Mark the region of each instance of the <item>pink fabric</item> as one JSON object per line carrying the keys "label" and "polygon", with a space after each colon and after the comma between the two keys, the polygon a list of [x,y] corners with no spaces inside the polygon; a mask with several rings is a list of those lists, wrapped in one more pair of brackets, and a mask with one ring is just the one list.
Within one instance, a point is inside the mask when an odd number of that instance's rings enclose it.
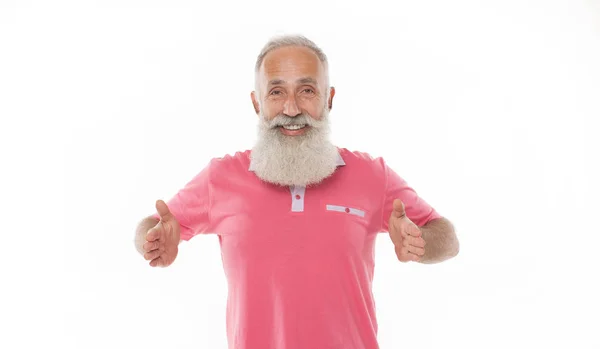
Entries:
{"label": "pink fabric", "polygon": [[374,159],[367,154],[339,148],[344,164],[338,167],[334,174],[317,186],[307,188],[303,195],[288,187],[281,187],[261,182],[250,169],[249,150],[213,160],[166,204],[180,223],[182,239],[187,240],[198,234],[216,233],[219,237],[223,265],[228,283],[227,330],[229,349],[377,349],[377,323],[372,288],[374,265],[374,250],[377,233],[387,231],[393,200],[399,198],[404,202],[407,216],[419,226],[441,216],[380,158]]}

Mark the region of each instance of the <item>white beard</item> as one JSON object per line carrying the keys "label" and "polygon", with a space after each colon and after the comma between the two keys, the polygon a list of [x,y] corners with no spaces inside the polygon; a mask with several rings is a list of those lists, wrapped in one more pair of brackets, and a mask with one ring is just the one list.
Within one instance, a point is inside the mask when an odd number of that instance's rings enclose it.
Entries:
{"label": "white beard", "polygon": [[[329,140],[330,126],[328,110],[324,109],[321,120],[316,120],[305,114],[294,117],[279,115],[271,120],[266,120],[261,112],[258,128],[258,139],[256,145],[252,148],[250,156],[253,170],[258,177],[264,181],[283,186],[307,186],[317,184],[334,173],[337,166],[338,150]],[[310,127],[304,135],[294,136],[288,136],[282,133],[279,127],[272,128],[276,125],[287,124],[301,124],[306,122]]]}

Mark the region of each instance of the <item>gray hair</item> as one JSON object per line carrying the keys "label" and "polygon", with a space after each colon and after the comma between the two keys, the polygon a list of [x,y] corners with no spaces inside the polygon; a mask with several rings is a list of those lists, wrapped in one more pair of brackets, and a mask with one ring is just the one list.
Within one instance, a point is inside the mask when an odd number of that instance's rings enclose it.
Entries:
{"label": "gray hair", "polygon": [[283,35],[274,37],[268,41],[259,54],[255,66],[255,90],[258,94],[258,73],[266,55],[273,50],[278,48],[290,46],[299,46],[311,49],[318,57],[324,66],[326,85],[326,94],[329,95],[329,81],[328,62],[327,57],[323,51],[312,41],[301,35]]}

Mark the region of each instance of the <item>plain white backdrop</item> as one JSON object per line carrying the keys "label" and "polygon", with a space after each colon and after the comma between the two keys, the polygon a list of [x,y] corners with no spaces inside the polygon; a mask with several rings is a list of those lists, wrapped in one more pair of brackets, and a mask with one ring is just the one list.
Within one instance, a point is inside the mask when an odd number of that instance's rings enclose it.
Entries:
{"label": "plain white backdrop", "polygon": [[600,115],[600,4],[596,1],[315,1],[292,2],[270,1],[207,2],[191,1],[4,1],[0,1],[0,110],[2,249],[0,256],[0,348],[226,348],[225,325],[226,285],[216,236],[199,236],[181,246],[176,263],[165,269],[152,269],[134,249],[133,238],[137,221],[153,212],[155,199],[168,199],[213,158],[253,147],[257,120],[250,101],[256,55],[271,36],[288,33],[304,34],[323,48],[330,61],[331,84],[337,88],[332,110],[333,140],[337,145],[383,157],[426,200],[455,224],[462,248],[458,258],[437,265],[403,264],[397,261],[387,234],[378,238],[374,287],[381,348],[599,348],[598,223],[598,119]]}

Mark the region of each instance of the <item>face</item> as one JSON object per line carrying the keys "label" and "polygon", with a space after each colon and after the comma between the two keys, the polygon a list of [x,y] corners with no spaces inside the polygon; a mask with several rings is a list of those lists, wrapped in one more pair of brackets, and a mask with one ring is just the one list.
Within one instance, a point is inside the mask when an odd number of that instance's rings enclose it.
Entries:
{"label": "face", "polygon": [[[253,92],[251,96],[256,113],[270,121],[280,114],[291,119],[303,114],[317,121],[322,119],[324,109],[331,109],[332,101],[336,90],[327,86],[326,70],[323,64],[312,50],[302,47],[291,46],[273,50],[266,55],[257,77],[258,91]],[[301,128],[296,127],[279,127],[280,132],[289,136],[300,136],[309,131],[310,125]],[[327,99],[327,91],[329,87],[330,93]]]}
{"label": "face", "polygon": [[255,110],[259,117],[258,140],[251,153],[252,165],[257,176],[265,181],[280,185],[289,185],[306,186],[318,183],[332,174],[337,167],[338,149],[329,140],[329,112],[335,91],[331,87],[329,99],[325,98],[327,85],[324,68],[317,56],[309,49],[298,47],[287,47],[274,50],[267,54],[258,75],[257,87],[258,91],[252,92],[252,99]]}

